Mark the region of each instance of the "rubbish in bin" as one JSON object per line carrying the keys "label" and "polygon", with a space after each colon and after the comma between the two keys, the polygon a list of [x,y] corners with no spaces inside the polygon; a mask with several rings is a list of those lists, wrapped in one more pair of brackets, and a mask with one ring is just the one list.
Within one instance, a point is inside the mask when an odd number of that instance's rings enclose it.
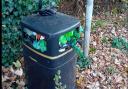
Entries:
{"label": "rubbish in bin", "polygon": [[65,50],[65,48],[61,49],[59,49],[59,52],[64,52]]}
{"label": "rubbish in bin", "polygon": [[33,32],[33,35],[36,35],[36,32]]}
{"label": "rubbish in bin", "polygon": [[39,40],[40,40],[41,36],[40,34],[36,34],[36,39]]}
{"label": "rubbish in bin", "polygon": [[26,32],[30,37],[33,33],[33,32],[26,28],[25,27],[24,32]]}
{"label": "rubbish in bin", "polygon": [[46,45],[45,37],[41,35],[36,33],[37,32],[33,32],[26,28],[25,27],[24,31],[26,35],[26,39],[29,43],[33,45],[34,48],[40,50],[42,52],[46,51],[47,50]]}
{"label": "rubbish in bin", "polygon": [[43,36],[42,35],[40,39],[43,40],[46,38]]}

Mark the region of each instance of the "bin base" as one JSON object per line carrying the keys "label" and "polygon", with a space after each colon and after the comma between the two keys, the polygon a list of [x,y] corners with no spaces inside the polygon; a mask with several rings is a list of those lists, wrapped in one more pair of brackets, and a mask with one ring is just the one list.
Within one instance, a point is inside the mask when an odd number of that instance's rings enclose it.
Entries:
{"label": "bin base", "polygon": [[[63,58],[58,59],[50,61],[48,63],[53,65],[56,64],[62,63],[62,60],[67,60],[64,63],[59,66],[58,66],[54,68],[49,68],[38,62],[36,62],[33,60],[27,55],[25,55],[30,53],[30,52],[26,50],[24,52],[25,66],[26,82],[27,88],[30,89],[55,89],[55,83],[54,79],[55,75],[59,69],[61,72],[60,77],[61,75],[61,80],[60,80],[62,84],[63,85],[61,86],[66,85],[66,89],[76,89],[75,82],[75,72],[76,58],[75,58],[76,56],[74,52],[70,52],[70,54],[68,54]],[[35,57],[37,61],[37,56],[36,55],[38,54],[29,54],[33,56],[34,59]],[[40,61],[41,59],[43,64],[43,60],[44,61],[49,59],[45,59],[38,58]]]}

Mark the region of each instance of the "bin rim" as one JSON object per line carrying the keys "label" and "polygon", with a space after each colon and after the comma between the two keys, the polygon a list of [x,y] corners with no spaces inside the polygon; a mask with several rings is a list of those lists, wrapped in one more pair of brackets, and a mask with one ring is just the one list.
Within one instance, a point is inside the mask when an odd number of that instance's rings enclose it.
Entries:
{"label": "bin rim", "polygon": [[37,51],[34,49],[30,47],[26,44],[24,43],[23,45],[36,54],[40,55],[41,56],[50,60],[54,60],[60,58],[65,55],[71,52],[72,51],[74,50],[72,48],[68,50],[63,53],[56,56],[52,56],[46,55],[42,53]]}

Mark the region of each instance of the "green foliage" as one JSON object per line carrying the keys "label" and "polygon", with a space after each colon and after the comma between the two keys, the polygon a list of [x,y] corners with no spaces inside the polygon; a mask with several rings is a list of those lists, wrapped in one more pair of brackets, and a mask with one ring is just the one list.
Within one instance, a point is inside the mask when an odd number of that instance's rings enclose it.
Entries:
{"label": "green foliage", "polygon": [[[37,8],[38,4],[38,0],[2,0],[2,65],[7,66],[11,65],[12,63],[13,62],[17,60],[21,55],[22,49],[22,39],[20,29],[20,20],[24,17],[22,16],[26,16],[32,14],[32,12],[36,11],[38,7]],[[49,3],[49,1],[52,2],[59,3],[60,0],[42,0],[43,2],[43,8],[46,8]]]}
{"label": "green foliage", "polygon": [[87,58],[85,57],[83,51],[80,49],[81,48],[74,43],[78,42],[74,40],[73,42],[74,44],[73,43],[72,47],[77,54],[78,56],[77,64],[78,64],[81,70],[85,68],[88,68],[91,64],[92,59],[89,57]]}
{"label": "green foliage", "polygon": [[19,60],[15,61],[17,62],[13,62],[13,63],[16,68],[20,68],[21,66],[21,64]]}
{"label": "green foliage", "polygon": [[85,68],[88,68],[91,64],[92,59],[89,57],[86,58],[84,55],[84,54],[80,48],[81,47],[79,47],[75,45],[74,44],[73,48],[77,54],[78,56],[77,64],[78,64],[81,69],[81,70]]}
{"label": "green foliage", "polygon": [[116,15],[117,13],[118,15],[118,8],[114,8],[113,10],[112,8],[112,14]]}
{"label": "green foliage", "polygon": [[89,49],[90,53],[95,53],[96,52],[96,48],[92,47],[90,47],[90,51]]}
{"label": "green foliage", "polygon": [[84,55],[84,54],[81,49],[80,46],[76,45],[78,44],[78,40],[80,40],[80,35],[83,31],[83,27],[82,29],[81,25],[79,29],[74,29],[73,31],[69,32],[68,32],[60,37],[59,40],[59,44],[62,45],[66,44],[68,42],[70,45],[74,50],[77,54],[79,59],[78,59],[77,63],[81,69],[88,68],[91,63],[91,58],[86,58]]}
{"label": "green foliage", "polygon": [[101,40],[101,43],[106,43],[107,45],[108,41],[108,38],[107,37],[103,37]]}
{"label": "green foliage", "polygon": [[73,36],[76,37],[80,38],[80,34],[75,30],[73,31],[68,32],[61,36],[60,36],[59,40],[59,44],[62,45],[67,44],[65,43],[70,42]]}
{"label": "green foliage", "polygon": [[88,68],[91,64],[91,58],[88,57],[88,58],[85,57],[83,52],[79,46],[78,47],[77,42],[79,39],[79,35],[77,35],[71,38],[71,41],[72,45],[71,43],[72,47],[77,54],[79,59],[78,58],[77,63],[81,69]]}
{"label": "green foliage", "polygon": [[59,41],[60,45],[64,45],[65,44],[69,41],[71,41],[71,39],[75,37],[77,39],[81,38],[80,37],[80,33],[83,32],[83,27],[81,26],[80,25],[79,30],[78,32],[76,29],[73,29],[73,31],[68,32],[61,36],[60,35]]}
{"label": "green foliage", "polygon": [[56,75],[55,73],[54,81],[56,86],[55,89],[66,89],[66,85],[63,86],[61,80],[60,82],[61,78],[61,71],[59,70],[58,70]]}
{"label": "green foliage", "polygon": [[116,69],[112,66],[110,66],[106,68],[106,72],[110,74],[114,74],[116,71]]}
{"label": "green foliage", "polygon": [[62,35],[59,39],[59,43],[62,45],[66,44],[67,42],[67,41],[66,37]]}
{"label": "green foliage", "polygon": [[33,47],[40,50],[42,52],[46,51],[47,49],[46,45],[46,41],[45,40],[41,40],[38,42],[39,41],[34,41],[33,43]]}
{"label": "green foliage", "polygon": [[89,68],[90,64],[91,66],[92,58],[90,57],[85,58],[87,57],[82,58],[84,57],[80,58],[79,58],[77,62],[78,66],[79,64],[80,70],[86,69],[84,68]]}
{"label": "green foliage", "polygon": [[95,20],[97,21],[93,21],[92,26],[92,31],[94,31],[95,32],[97,28],[101,27],[101,28],[105,26],[106,25],[106,21],[104,20]]}
{"label": "green foliage", "polygon": [[127,51],[128,51],[128,40],[127,42],[126,38],[120,37],[115,37],[114,39],[113,37],[112,43],[112,47],[117,48],[121,50],[123,49]]}

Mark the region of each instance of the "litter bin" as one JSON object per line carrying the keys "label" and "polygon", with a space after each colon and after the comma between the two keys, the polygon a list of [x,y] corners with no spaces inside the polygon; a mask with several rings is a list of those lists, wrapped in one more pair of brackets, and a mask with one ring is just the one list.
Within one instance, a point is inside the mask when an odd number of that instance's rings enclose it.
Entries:
{"label": "litter bin", "polygon": [[[49,15],[45,16],[39,14],[35,14],[28,16],[24,17],[21,22],[21,26],[23,29],[23,40],[24,38],[23,52],[25,64],[25,68],[26,84],[28,89],[55,89],[56,86],[54,78],[58,70],[62,71],[61,72],[60,77],[61,75],[61,79],[60,82],[62,83],[62,87],[64,85],[66,85],[66,89],[75,89],[75,65],[76,61],[75,57],[76,55],[72,48],[71,49],[70,45],[65,45],[66,43],[62,36],[67,33],[70,32],[70,33],[74,31],[74,30],[78,30],[80,26],[80,21],[77,19],[71,16],[66,15],[62,13],[57,12],[50,16]],[[63,42],[61,43],[64,43],[65,42],[65,44],[61,45],[60,41],[62,40]]]}

